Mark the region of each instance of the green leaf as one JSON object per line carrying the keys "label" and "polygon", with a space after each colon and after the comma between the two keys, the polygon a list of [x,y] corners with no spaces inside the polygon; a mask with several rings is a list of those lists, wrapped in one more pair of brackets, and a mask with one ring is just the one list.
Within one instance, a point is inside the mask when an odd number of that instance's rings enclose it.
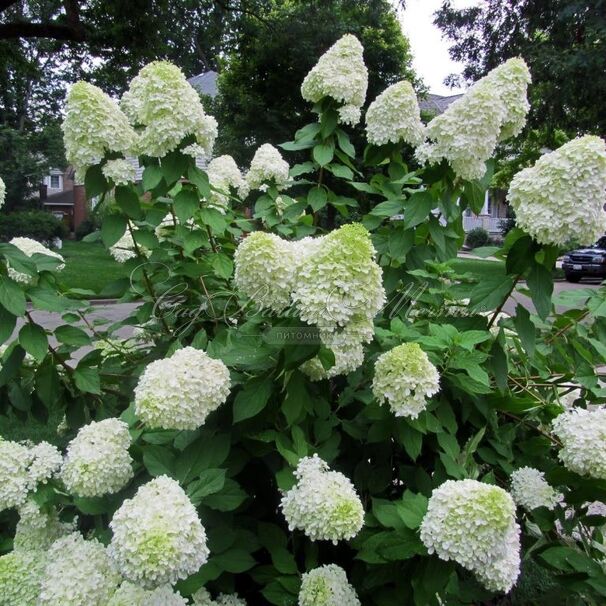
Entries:
{"label": "green leaf", "polygon": [[118,205],[127,215],[129,217],[133,219],[140,219],[142,215],[142,212],[140,204],[139,197],[132,187],[128,186],[117,186],[114,191],[115,198]]}
{"label": "green leaf", "polygon": [[242,489],[236,481],[226,478],[224,488],[218,493],[204,497],[203,504],[208,507],[220,511],[232,511],[238,508],[246,499],[248,495]]}
{"label": "green leaf", "polygon": [[79,365],[74,372],[74,378],[76,385],[80,390],[88,393],[99,394],[101,393],[100,386],[100,377],[97,369],[87,366],[83,366]]}
{"label": "green leaf", "polygon": [[493,310],[499,306],[510,293],[514,285],[514,281],[513,277],[505,274],[504,271],[495,270],[495,272],[488,275],[483,275],[481,282],[472,289],[469,306],[476,311],[484,311]]}
{"label": "green leaf", "polygon": [[541,264],[534,262],[527,279],[527,283],[530,290],[532,300],[539,316],[544,320],[549,314],[551,310],[551,298],[553,291],[553,281],[551,273],[546,267]]}
{"label": "green leaf", "polygon": [[372,501],[372,512],[382,526],[386,527],[386,528],[399,529],[405,528],[405,525],[399,513],[396,502],[389,501],[389,500],[373,498]]}
{"label": "green leaf", "polygon": [[172,452],[167,448],[156,445],[146,445],[142,448],[143,452],[143,463],[146,469],[152,476],[157,477],[163,475],[174,476],[175,458]]}
{"label": "green leaf", "polygon": [[340,164],[330,164],[325,167],[332,173],[332,174],[339,178],[350,180],[354,179],[354,174],[352,170],[348,167]]}
{"label": "green leaf", "polygon": [[11,313],[2,306],[0,306],[0,344],[3,344],[12,334],[14,330],[16,323],[17,317]]}
{"label": "green leaf", "polygon": [[208,176],[204,171],[195,166],[191,166],[188,171],[188,177],[189,181],[195,185],[202,196],[207,199],[211,196],[211,191]]}
{"label": "green leaf", "polygon": [[326,190],[322,187],[315,187],[309,190],[307,198],[308,203],[312,208],[314,212],[316,212],[325,206],[327,202],[327,194]]}
{"label": "green leaf", "polygon": [[220,277],[224,279],[229,279],[233,272],[233,263],[227,255],[223,253],[215,253],[212,259],[212,264],[215,274]]}
{"label": "green leaf", "polygon": [[513,321],[519,337],[525,350],[529,356],[533,356],[535,351],[536,341],[536,330],[535,326],[530,319],[530,314],[528,310],[519,303],[516,307],[516,313]]}
{"label": "green leaf", "polygon": [[214,563],[219,565],[224,571],[234,574],[242,573],[255,566],[256,562],[249,552],[239,548],[232,548],[220,554],[215,555],[213,558]]}
{"label": "green leaf", "polygon": [[236,423],[255,416],[266,406],[272,391],[272,381],[268,378],[262,378],[258,379],[253,379],[239,392],[234,401],[233,413],[234,423]]}
{"label": "green leaf", "polygon": [[124,234],[127,228],[127,219],[122,215],[114,214],[110,214],[104,216],[101,228],[101,235],[104,245],[109,248],[117,242]]}
{"label": "green leaf", "polygon": [[54,333],[57,340],[64,344],[78,346],[87,345],[91,343],[91,339],[85,331],[75,326],[63,325],[55,329]]}
{"label": "green leaf", "polygon": [[78,510],[86,515],[100,515],[109,513],[113,513],[116,507],[116,497],[113,495],[108,495],[103,497],[74,497],[74,504]]}
{"label": "green leaf", "polygon": [[211,208],[202,208],[200,211],[200,216],[204,224],[210,227],[214,233],[221,234],[225,231],[227,224],[225,217],[218,210]]}
{"label": "green leaf", "polygon": [[404,207],[404,223],[406,228],[414,227],[426,220],[433,208],[437,207],[437,203],[429,192],[425,191],[421,191],[413,194],[407,201]]}
{"label": "green leaf", "polygon": [[372,208],[370,214],[374,216],[385,217],[390,217],[394,215],[402,213],[403,209],[403,204],[402,200],[394,199],[395,200],[390,200],[380,203]]}
{"label": "green leaf", "polygon": [[422,433],[409,425],[407,421],[403,420],[398,422],[398,437],[400,442],[409,456],[415,462],[421,452],[423,435]]}
{"label": "green leaf", "polygon": [[87,169],[84,182],[87,199],[90,199],[101,195],[110,189],[109,184],[102,172],[102,167],[99,165],[94,165]]}
{"label": "green leaf", "polygon": [[21,329],[19,333],[19,342],[24,349],[38,361],[42,361],[48,352],[48,340],[45,330],[39,325],[28,322]]}
{"label": "green leaf", "polygon": [[346,132],[339,128],[335,132],[337,139],[338,144],[341,150],[351,158],[355,158],[355,149],[348,136]]}
{"label": "green leaf", "polygon": [[313,158],[321,167],[325,166],[331,162],[334,156],[334,145],[331,141],[330,143],[323,143],[316,145],[313,149]]}
{"label": "green leaf", "polygon": [[198,195],[193,190],[183,187],[176,195],[174,199],[174,210],[177,217],[181,223],[184,223],[193,216],[199,205]]}
{"label": "green leaf", "polygon": [[24,293],[17,283],[5,276],[0,276],[0,304],[9,312],[16,316],[21,316],[25,315],[26,303],[25,295]]}
{"label": "green leaf", "polygon": [[[179,180],[185,173],[188,169],[191,158],[185,156],[177,150],[169,152],[169,153],[161,159],[161,168],[164,178],[169,186]],[[190,174],[188,171],[188,177]],[[191,166],[189,170],[191,171]]]}
{"label": "green leaf", "polygon": [[25,356],[25,352],[23,348],[19,346],[15,346],[12,350],[8,357],[4,360],[0,366],[0,386],[6,385],[9,381],[17,375],[20,369]]}
{"label": "green leaf", "polygon": [[303,411],[305,406],[309,399],[309,395],[306,388],[307,380],[300,372],[295,371],[290,378],[286,390],[286,395],[281,410],[285,417],[289,426],[296,422]]}
{"label": "green leaf", "polygon": [[397,503],[398,512],[404,523],[407,527],[414,530],[420,527],[422,521],[427,511],[428,498],[423,495],[413,493],[407,489],[402,497]]}
{"label": "green leaf", "polygon": [[532,237],[525,235],[514,242],[508,252],[506,260],[506,270],[508,274],[513,274],[520,275],[524,273],[529,266],[533,259],[533,253],[534,247]]}
{"label": "green leaf", "polygon": [[291,167],[289,173],[290,177],[295,177],[313,172],[315,170],[315,166],[313,162],[309,161],[303,163],[297,164]]}
{"label": "green leaf", "polygon": [[216,468],[224,463],[230,451],[231,442],[229,434],[221,434],[210,438],[206,435],[202,436],[185,448],[178,456],[175,466],[176,478],[184,485],[194,478],[201,475],[204,470],[212,468]]}
{"label": "green leaf", "polygon": [[149,191],[154,189],[162,181],[163,175],[162,169],[157,165],[148,165],[144,170],[142,176],[142,183],[144,191]]}
{"label": "green leaf", "polygon": [[393,229],[389,232],[388,243],[388,247],[390,255],[392,258],[400,262],[404,262],[407,252],[413,247],[415,234],[413,229],[403,230],[397,229]]}
{"label": "green leaf", "polygon": [[225,479],[226,469],[207,469],[202,472],[198,479],[189,484],[187,488],[187,493],[190,499],[195,506],[199,505],[205,497],[216,493],[222,490],[225,484]]}

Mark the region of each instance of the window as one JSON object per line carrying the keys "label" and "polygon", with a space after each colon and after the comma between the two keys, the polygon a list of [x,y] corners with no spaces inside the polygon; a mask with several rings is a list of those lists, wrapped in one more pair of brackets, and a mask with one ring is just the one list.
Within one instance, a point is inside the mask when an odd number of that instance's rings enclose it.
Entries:
{"label": "window", "polygon": [[60,189],[61,185],[61,176],[59,175],[50,175],[50,188],[55,189]]}

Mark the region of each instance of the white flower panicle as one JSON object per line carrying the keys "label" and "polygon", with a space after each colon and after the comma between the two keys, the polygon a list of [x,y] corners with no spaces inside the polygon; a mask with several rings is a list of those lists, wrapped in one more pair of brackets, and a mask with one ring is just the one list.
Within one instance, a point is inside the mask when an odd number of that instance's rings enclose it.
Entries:
{"label": "white flower panicle", "polygon": [[98,88],[85,82],[75,83],[68,93],[64,120],[62,125],[67,162],[75,168],[77,178],[83,181],[88,168],[101,162],[107,152],[115,152],[126,153],[136,145],[137,136],[115,101]]}
{"label": "white flower panicle", "polygon": [[207,155],[206,150],[200,145],[196,143],[185,146],[181,151],[185,155],[193,157],[194,159],[203,158]]}
{"label": "white flower panicle", "polygon": [[113,535],[109,549],[113,561],[124,578],[151,590],[167,583],[172,584],[196,572],[207,561],[209,553],[206,543],[206,534],[194,507],[179,484],[167,476],[161,476],[140,487],[133,498],[125,501],[114,515],[110,525]]}
{"label": "white flower panicle", "polygon": [[[120,263],[124,263],[129,260],[137,257],[137,250],[133,236],[130,230],[128,228],[127,230],[116,243],[109,247],[109,252],[116,261]],[[140,244],[137,244],[139,251],[143,256],[147,257],[152,253]],[[131,226],[134,231],[138,230],[136,226]]]}
{"label": "white flower panicle", "polygon": [[364,103],[368,85],[368,72],[363,60],[363,47],[359,41],[354,35],[346,34],[321,56],[317,63],[307,75],[302,83],[301,92],[304,99],[317,104],[323,97],[329,97],[344,105],[339,110],[339,122],[354,125],[358,123],[360,116],[360,109]]}
{"label": "white flower panicle", "polygon": [[234,255],[235,271],[234,278],[235,284],[239,291],[251,299],[261,308],[267,308],[278,314],[291,304],[291,293],[295,283],[298,260],[286,241],[274,234],[262,232],[253,232],[240,243]]}
{"label": "white flower panicle", "polygon": [[38,606],[106,606],[120,581],[120,577],[114,569],[108,556],[107,550],[97,539],[85,540],[79,533],[72,533],[55,541],[48,551],[47,564],[42,579]]}
{"label": "white flower panicle", "polygon": [[[25,237],[14,237],[8,242],[16,247],[27,256],[30,257],[35,254],[40,254],[58,259],[61,263],[55,267],[55,271],[60,271],[65,268],[64,259],[60,254],[50,250],[45,246],[35,240]],[[34,278],[24,273],[18,271],[12,268],[9,263],[7,266],[8,274],[11,279],[24,284],[29,284],[33,282]]]}
{"label": "white flower panicle", "polygon": [[525,466],[515,470],[511,475],[511,496],[518,505],[529,511],[539,507],[545,507],[552,511],[563,499],[563,495],[554,490],[544,478],[544,473],[534,468]]}
{"label": "white flower panicle", "polygon": [[0,209],[4,206],[6,194],[6,186],[4,181],[0,176]]}
{"label": "white flower panicle", "polygon": [[361,606],[355,588],[348,582],[345,571],[340,567],[333,564],[329,564],[314,569],[309,572],[303,574],[301,586],[298,598],[298,606]]}
{"label": "white flower panicle", "polygon": [[202,587],[192,596],[194,606],[247,606],[246,601],[234,594],[219,594],[215,600],[212,599],[211,595],[206,588]]}
{"label": "white flower panicle", "polygon": [[128,451],[131,441],[127,423],[115,418],[110,418],[97,422],[92,422],[81,428],[76,436],[68,445],[65,459],[61,471],[61,477],[68,491],[81,497],[97,497],[118,492],[133,478],[132,459]]}
{"label": "white flower panicle", "polygon": [[106,162],[102,168],[102,172],[105,177],[109,179],[116,185],[126,185],[135,181],[136,171],[134,164],[126,159],[114,159]]}
{"label": "white flower panicle", "polygon": [[163,61],[155,61],[144,67],[130,84],[129,90],[123,95],[121,102],[122,109],[136,127],[140,129],[137,151],[141,154],[153,157],[163,157],[169,152],[177,148],[185,137],[194,136],[197,144],[201,146],[205,156],[210,156],[217,134],[217,124],[215,119],[205,113],[198,93],[187,81],[181,70],[171,63]]}
{"label": "white flower panicle", "polygon": [[39,606],[38,598],[40,590],[40,584],[46,563],[46,554],[42,551],[19,551],[11,552],[0,557],[0,603],[4,606]]}
{"label": "white flower panicle", "polygon": [[378,146],[393,143],[405,142],[415,147],[421,144],[423,140],[424,127],[420,115],[420,111],[416,93],[409,81],[401,81],[390,86],[373,101],[366,112],[366,132],[368,142]]}
{"label": "white flower panicle", "polygon": [[526,99],[527,86],[530,82],[530,72],[522,59],[510,59],[473,85],[465,95],[450,105],[445,112],[432,119],[426,127],[427,141],[417,148],[416,153],[418,159],[423,163],[438,163],[445,158],[459,177],[468,180],[481,179],[486,171],[485,163],[492,156],[499,141],[518,134],[524,125],[529,105]]}
{"label": "white flower panicle", "polygon": [[32,461],[33,457],[29,448],[16,442],[4,440],[0,438],[0,512],[6,509],[19,506],[25,502],[30,484],[30,480],[28,474],[28,469]]}
{"label": "white flower panicle", "polygon": [[188,606],[187,600],[173,590],[170,585],[164,585],[152,590],[148,590],[125,580],[120,586],[108,602],[107,606]]}
{"label": "white flower panicle", "polygon": [[417,343],[404,343],[379,356],[375,364],[375,371],[372,388],[375,397],[381,404],[386,400],[396,416],[401,416],[415,419],[426,407],[428,398],[439,392],[439,374],[436,368],[429,360],[426,354]]}
{"label": "white flower panicle", "polygon": [[492,591],[508,592],[516,581],[520,571],[520,530],[515,520],[515,504],[510,495],[501,488],[473,480],[467,479],[456,481],[449,480],[433,490],[420,531],[420,537],[430,554],[435,553],[443,560],[452,560],[474,573],[483,584]]}
{"label": "white flower panicle", "polygon": [[242,175],[234,159],[228,155],[223,155],[211,160],[206,170],[209,178],[210,185],[220,191],[213,190],[209,202],[210,205],[220,210],[228,209],[229,204],[229,198],[230,190],[235,190],[240,198],[244,198],[248,195],[249,189],[248,183]]}
{"label": "white flower panicle", "polygon": [[171,357],[153,362],[146,367],[135,389],[135,412],[144,423],[153,428],[189,430],[197,429],[204,423],[208,415],[225,402],[230,391],[230,372],[222,361],[211,358],[203,351],[190,347],[186,347],[176,351]]}
{"label": "white flower panicle", "polygon": [[54,446],[44,441],[30,448],[30,455],[32,460],[28,470],[28,488],[33,491],[37,487],[38,483],[45,483],[55,475],[60,469],[62,462],[62,456],[60,451]]}
{"label": "white flower panicle", "polygon": [[267,143],[260,146],[256,151],[251,162],[248,173],[246,175],[246,181],[250,190],[254,190],[259,189],[263,191],[270,185],[275,185],[279,191],[284,189],[289,179],[289,166],[280,153],[273,145]]}
{"label": "white flower panicle", "polygon": [[304,457],[299,461],[295,474],[298,480],[296,485],[285,493],[281,501],[281,508],[290,530],[301,529],[311,541],[322,540],[329,540],[336,544],[340,540],[350,539],[357,535],[364,523],[364,510],[360,499],[351,481],[344,475],[338,472],[330,471],[328,465],[317,454],[312,457]]}
{"label": "white flower panicle", "polygon": [[517,173],[511,181],[507,198],[515,211],[517,225],[542,244],[561,246],[573,241],[591,245],[606,229],[606,213],[604,209],[604,190],[606,186],[606,145],[603,139],[595,136],[585,136],[572,140],[553,152],[543,155],[534,165]]}
{"label": "white flower panicle", "polygon": [[20,518],[17,524],[13,545],[14,551],[45,551],[58,539],[69,534],[74,531],[74,524],[61,522],[55,509],[43,510],[33,499],[29,499],[19,507],[19,514]]}
{"label": "white flower panicle", "polygon": [[577,408],[572,409],[561,414],[555,418],[552,424],[554,433],[561,441],[563,445],[558,456],[566,468],[580,475],[588,476],[598,479],[606,479],[606,411],[606,407],[600,407],[592,410]]}

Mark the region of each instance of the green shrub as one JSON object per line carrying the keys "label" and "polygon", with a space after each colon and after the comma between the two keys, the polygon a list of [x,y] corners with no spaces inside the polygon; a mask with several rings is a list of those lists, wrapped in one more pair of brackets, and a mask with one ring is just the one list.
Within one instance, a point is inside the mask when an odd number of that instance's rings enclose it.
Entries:
{"label": "green shrub", "polygon": [[42,211],[27,211],[25,212],[16,212],[8,214],[0,214],[0,241],[7,242],[16,237],[28,237],[40,242],[49,242],[55,238],[64,238],[67,230],[63,222],[48,212]]}
{"label": "green shrub", "polygon": [[100,227],[100,223],[96,216],[92,216],[87,218],[76,228],[75,232],[75,236],[77,240],[82,240],[86,236],[95,231]]}
{"label": "green shrub", "polygon": [[490,238],[489,234],[487,230],[481,227],[476,227],[468,232],[466,238],[466,244],[472,249],[480,247],[490,245]]}

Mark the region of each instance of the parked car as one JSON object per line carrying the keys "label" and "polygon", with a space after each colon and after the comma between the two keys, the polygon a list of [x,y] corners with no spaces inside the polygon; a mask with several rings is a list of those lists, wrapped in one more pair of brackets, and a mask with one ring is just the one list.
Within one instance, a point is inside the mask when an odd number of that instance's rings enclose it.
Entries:
{"label": "parked car", "polygon": [[579,282],[583,277],[606,278],[606,236],[602,236],[596,244],[591,247],[574,250],[567,253],[563,258],[563,262],[562,267],[567,281],[572,282]]}

